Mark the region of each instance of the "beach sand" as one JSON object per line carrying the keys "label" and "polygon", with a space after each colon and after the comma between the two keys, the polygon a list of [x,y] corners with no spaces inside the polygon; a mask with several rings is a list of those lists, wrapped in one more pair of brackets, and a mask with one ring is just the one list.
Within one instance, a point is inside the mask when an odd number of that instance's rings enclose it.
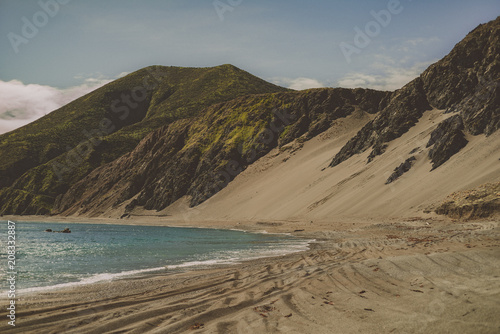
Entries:
{"label": "beach sand", "polygon": [[[458,222],[440,218],[413,218],[375,222],[352,221],[333,225],[325,223],[271,221],[267,222],[241,222],[237,225],[224,222],[204,222],[203,227],[236,228],[256,231],[289,232],[302,237],[316,239],[310,250],[281,257],[260,259],[233,265],[173,274],[158,273],[129,278],[19,296],[15,328],[8,327],[4,307],[1,313],[0,333],[293,333],[499,333],[500,328],[500,229],[497,221]],[[82,218],[21,217],[27,221],[90,221]],[[156,225],[165,224],[161,218],[144,217],[133,221],[140,224]],[[129,220],[100,219],[95,223],[133,223]]]}

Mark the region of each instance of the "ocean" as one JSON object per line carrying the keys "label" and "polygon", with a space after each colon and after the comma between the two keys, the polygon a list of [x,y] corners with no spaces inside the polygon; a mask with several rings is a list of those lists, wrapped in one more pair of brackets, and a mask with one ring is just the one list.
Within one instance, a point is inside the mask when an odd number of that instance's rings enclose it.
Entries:
{"label": "ocean", "polygon": [[[249,259],[282,255],[307,249],[309,241],[284,234],[255,233],[233,230],[102,224],[27,222],[15,221],[16,271],[16,290],[21,293],[37,291],[88,283],[157,271],[166,273],[225,264],[237,263]],[[0,233],[1,257],[0,273],[4,276],[9,271],[7,248],[8,232],[7,221],[2,221]],[[60,231],[68,227],[72,233],[58,233],[44,232],[45,228]],[[3,278],[0,288],[3,292],[8,290],[7,281]]]}

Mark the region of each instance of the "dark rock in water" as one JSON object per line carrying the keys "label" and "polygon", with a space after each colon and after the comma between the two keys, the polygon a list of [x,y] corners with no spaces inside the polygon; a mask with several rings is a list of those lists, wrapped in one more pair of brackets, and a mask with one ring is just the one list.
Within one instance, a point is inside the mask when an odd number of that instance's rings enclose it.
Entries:
{"label": "dark rock in water", "polygon": [[411,156],[411,157],[407,159],[397,167],[394,170],[394,171],[387,180],[385,184],[389,184],[393,182],[399,178],[402,175],[411,169],[413,162],[417,159],[413,156]]}
{"label": "dark rock in water", "polygon": [[71,233],[70,229],[68,228],[63,229],[65,230],[59,231],[54,231],[52,232],[63,233]]}
{"label": "dark rock in water", "polygon": [[53,232],[52,229],[47,229],[43,232]]}
{"label": "dark rock in water", "polygon": [[463,131],[464,127],[463,121],[461,115],[455,115],[440,123],[436,129],[432,133],[429,141],[426,147],[433,146],[428,155],[433,163],[432,170],[438,167],[448,160],[451,156],[457,153],[461,149],[466,146],[468,142],[465,138]]}

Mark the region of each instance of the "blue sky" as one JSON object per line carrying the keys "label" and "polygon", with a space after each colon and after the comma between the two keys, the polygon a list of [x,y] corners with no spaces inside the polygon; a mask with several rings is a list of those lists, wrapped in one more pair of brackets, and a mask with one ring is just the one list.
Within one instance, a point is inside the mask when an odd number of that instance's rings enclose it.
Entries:
{"label": "blue sky", "polygon": [[[0,0],[0,102],[0,133],[32,120],[81,95],[126,73],[154,64],[163,65],[204,67],[230,63],[274,83],[298,89],[313,87],[366,87],[392,90],[400,87],[415,77],[430,64],[445,56],[465,35],[479,24],[490,21],[500,14],[500,0],[463,1],[395,0],[322,1],[276,0],[162,0]],[[355,45],[356,27],[365,34],[367,25],[373,29],[367,43]],[[383,10],[390,13],[390,18],[383,26],[377,22],[371,12],[379,13]],[[340,46],[342,42],[356,47],[357,51],[346,58]],[[391,6],[397,9],[392,14],[387,8]],[[30,24],[34,25],[36,31],[26,28]]]}

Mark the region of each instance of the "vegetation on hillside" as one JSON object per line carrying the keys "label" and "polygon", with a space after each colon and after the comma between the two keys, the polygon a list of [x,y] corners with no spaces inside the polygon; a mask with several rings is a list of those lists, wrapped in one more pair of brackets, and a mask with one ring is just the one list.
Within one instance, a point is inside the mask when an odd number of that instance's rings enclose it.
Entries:
{"label": "vegetation on hillside", "polygon": [[337,89],[314,89],[297,92],[281,92],[240,97],[224,103],[215,104],[207,108],[197,117],[188,121],[179,120],[154,131],[144,138],[132,152],[96,169],[80,181],[74,184],[56,203],[54,212],[67,214],[78,213],[98,215],[111,207],[115,207],[133,198],[126,206],[128,211],[139,205],[147,209],[161,210],[186,194],[191,197],[191,205],[196,205],[206,200],[223,188],[246,167],[276,147],[280,147],[300,137],[308,139],[328,129],[336,119],[348,116],[355,111],[375,113],[391,93],[362,89]]}
{"label": "vegetation on hillside", "polygon": [[194,117],[206,107],[244,95],[276,92],[288,90],[269,83],[231,65],[223,65],[211,68],[192,68],[153,66],[139,70],[104,86],[23,127],[0,136],[0,212],[20,214],[48,213],[56,197],[66,191],[73,184],[96,168],[129,152],[151,131],[177,120]]}

